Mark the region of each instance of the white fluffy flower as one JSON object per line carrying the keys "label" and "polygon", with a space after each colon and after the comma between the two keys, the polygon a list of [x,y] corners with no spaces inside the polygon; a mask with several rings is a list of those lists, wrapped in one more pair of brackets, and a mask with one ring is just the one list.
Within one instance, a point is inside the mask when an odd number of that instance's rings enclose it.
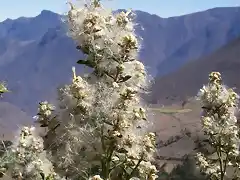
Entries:
{"label": "white fluffy flower", "polygon": [[[238,101],[238,95],[231,89],[222,84],[221,75],[217,72],[212,72],[209,76],[209,84],[204,86],[200,91],[198,95],[198,99],[202,100],[203,111],[202,122],[202,126],[203,130],[209,141],[209,145],[213,148],[218,155],[218,159],[227,163],[232,164],[236,167],[237,165],[236,160],[239,154],[239,129],[237,123],[237,119],[234,113],[237,111]],[[207,156],[199,153],[198,152],[197,157],[201,170],[207,174],[218,178],[220,173],[226,174],[226,169],[224,168],[224,164],[217,164]]]}

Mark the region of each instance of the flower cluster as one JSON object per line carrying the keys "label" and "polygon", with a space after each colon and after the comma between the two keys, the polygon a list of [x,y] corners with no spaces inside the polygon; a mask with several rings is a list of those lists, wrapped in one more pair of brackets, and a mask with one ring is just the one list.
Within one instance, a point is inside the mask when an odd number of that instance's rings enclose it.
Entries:
{"label": "flower cluster", "polygon": [[9,90],[8,90],[5,82],[1,82],[0,85],[0,95],[1,97],[3,93],[9,92]]}
{"label": "flower cluster", "polygon": [[146,72],[142,63],[136,60],[138,55],[139,45],[140,45],[137,38],[134,33],[133,28],[134,24],[130,21],[129,16],[131,12],[122,12],[114,16],[111,11],[108,11],[101,7],[101,4],[96,0],[95,4],[91,2],[82,9],[72,8],[69,12],[68,17],[68,21],[70,29],[70,36],[78,43],[78,49],[88,55],[87,60],[79,60],[78,63],[84,64],[95,69],[95,72],[99,75],[104,73],[114,85],[125,81],[131,78],[126,74],[132,74],[134,71],[134,75],[129,82],[133,83],[134,82],[142,86],[145,79]]}
{"label": "flower cluster", "polygon": [[32,179],[41,180],[48,177],[48,178],[52,177],[52,179],[58,179],[59,177],[54,173],[53,168],[51,163],[47,158],[45,151],[43,149],[43,141],[35,132],[35,128],[33,127],[23,127],[19,135],[16,139],[16,141],[13,145],[11,150],[12,150],[14,158],[14,162],[12,163],[11,170],[11,174],[14,179]]}
{"label": "flower cluster", "polygon": [[237,125],[237,119],[235,115],[237,110],[238,102],[238,95],[231,89],[222,84],[221,74],[218,72],[212,72],[209,76],[209,84],[203,87],[200,91],[198,96],[201,101],[203,106],[202,123],[202,127],[205,134],[211,147],[214,149],[213,153],[214,153],[211,157],[198,153],[197,158],[199,162],[200,168],[207,174],[211,177],[216,178],[223,179],[226,175],[227,167],[232,166],[239,168],[239,137],[239,129]]}
{"label": "flower cluster", "polygon": [[59,92],[59,106],[56,110],[57,114],[57,121],[60,125],[54,131],[54,137],[51,128],[47,134],[51,134],[51,138],[46,140],[52,146],[47,148],[52,154],[51,160],[56,167],[56,171],[63,176],[74,179],[92,177],[92,179],[129,179],[133,177],[137,177],[141,179],[156,179],[157,170],[151,163],[156,149],[155,144],[155,134],[148,132],[148,128],[151,123],[147,121],[148,117],[139,94],[141,90],[148,86],[147,74],[144,66],[137,58],[140,44],[134,32],[134,25],[131,21],[130,16],[131,12],[124,12],[114,15],[103,8],[98,0],[92,0],[82,8],[77,8],[71,5],[71,9],[68,14],[68,22],[70,30],[69,35],[77,42],[77,48],[87,55],[85,60],[79,60],[77,64],[83,64],[93,69],[92,73],[84,77],[77,76],[73,67],[73,78],[72,83],[61,88]]}
{"label": "flower cluster", "polygon": [[35,128],[30,128],[24,127],[13,148],[16,159],[14,167],[14,177],[18,177],[22,179],[59,179],[56,173],[67,179],[76,180],[88,179],[95,180],[111,180],[126,179],[153,180],[157,178],[157,169],[152,163],[155,151],[155,134],[150,132],[148,128],[152,125],[143,102],[139,94],[148,87],[148,80],[146,71],[144,66],[138,59],[138,54],[140,47],[140,42],[134,32],[134,25],[131,18],[132,12],[122,12],[115,15],[110,11],[105,10],[100,3],[100,0],[89,0],[87,4],[82,8],[77,8],[70,4],[71,8],[68,14],[69,34],[77,43],[77,49],[82,51],[86,55],[86,59],[82,60],[78,60],[77,64],[81,64],[93,69],[92,73],[82,77],[76,75],[74,67],[72,83],[59,89],[59,103],[55,108],[46,101],[40,103],[36,118],[41,128],[46,128],[47,132],[42,138],[36,134]]}
{"label": "flower cluster", "polygon": [[54,106],[53,106],[46,101],[42,102],[39,103],[38,112],[37,116],[34,117],[39,124],[41,124],[41,127],[47,127],[52,118],[52,113],[54,110]]}

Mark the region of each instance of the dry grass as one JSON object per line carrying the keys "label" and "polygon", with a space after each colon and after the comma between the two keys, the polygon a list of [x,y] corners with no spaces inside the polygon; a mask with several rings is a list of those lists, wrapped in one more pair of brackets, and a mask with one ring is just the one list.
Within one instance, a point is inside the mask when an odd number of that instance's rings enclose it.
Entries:
{"label": "dry grass", "polygon": [[[157,105],[152,106],[152,109],[155,115],[154,121],[154,125],[155,129],[152,130],[158,134],[158,140],[166,140],[173,136],[180,135],[182,130],[186,128],[194,135],[199,134],[201,129],[200,123],[200,119],[201,107],[199,102],[192,100],[186,105],[184,109],[181,109],[181,103],[177,103],[173,105],[164,107],[157,108]],[[190,137],[185,137],[180,140],[166,147],[163,147],[158,150],[158,155],[160,156],[176,158],[180,158],[187,154],[193,152],[194,146],[194,142]],[[160,164],[167,162],[168,164],[166,168],[167,171],[170,171],[175,165],[180,163],[180,161],[172,160],[159,160]]]}
{"label": "dry grass", "polygon": [[[183,109],[180,103],[176,103],[170,106],[161,107],[160,105],[151,105],[150,109],[154,114],[154,127],[152,131],[156,132],[158,136],[158,140],[166,140],[173,136],[181,134],[181,130],[186,128],[193,133],[198,133],[200,129],[200,114],[201,108],[198,102],[194,101],[190,101]],[[193,141],[189,138],[186,137],[166,147],[159,149],[158,154],[160,156],[180,158],[186,154],[192,152],[194,145]],[[179,164],[179,161],[171,160],[159,160],[160,164],[167,162],[166,170],[169,171],[177,164]],[[14,132],[10,132],[7,134],[5,134],[4,140],[12,140]],[[9,180],[9,177],[5,177],[5,180]]]}

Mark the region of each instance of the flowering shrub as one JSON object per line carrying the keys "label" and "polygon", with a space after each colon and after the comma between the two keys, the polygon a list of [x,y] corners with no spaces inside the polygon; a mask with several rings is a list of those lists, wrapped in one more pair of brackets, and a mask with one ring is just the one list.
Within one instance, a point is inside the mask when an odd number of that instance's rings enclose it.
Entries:
{"label": "flowering shrub", "polygon": [[98,174],[104,179],[129,179],[136,176],[142,179],[155,179],[156,173],[156,168],[151,163],[155,149],[155,134],[151,133],[147,133],[146,129],[148,125],[145,109],[141,104],[141,100],[138,94],[142,88],[147,87],[147,80],[144,65],[136,59],[140,45],[133,30],[133,25],[128,17],[130,12],[125,13],[123,12],[114,16],[111,12],[106,11],[97,0],[89,2],[84,8],[80,9],[72,7],[68,15],[68,21],[70,29],[70,36],[77,42],[77,48],[86,54],[86,60],[79,60],[78,63],[93,68],[93,72],[87,77],[80,77],[75,74],[75,70],[73,67],[73,77],[72,84],[64,87],[59,90],[59,103],[58,115],[56,123],[60,125],[55,130],[49,130],[47,141],[48,147],[52,152],[52,161],[55,162],[56,170],[59,174],[75,179],[82,177],[88,178],[92,175]]}
{"label": "flowering shrub", "polygon": [[15,145],[14,143],[12,147],[12,151],[14,154],[14,166],[12,170],[11,168],[12,177],[16,179],[39,179],[39,180],[47,178],[48,179],[52,178],[57,179],[57,177],[53,170],[53,168],[51,162],[47,159],[46,155],[46,151],[43,150],[43,142],[42,138],[35,134],[35,128],[33,127],[23,127],[20,133],[19,139],[16,139]]}
{"label": "flowering shrub", "polygon": [[35,134],[34,129],[24,127],[16,144],[12,149],[15,157],[14,170],[15,173],[13,177],[20,177],[23,179],[50,179],[56,179],[62,177],[69,179],[116,180],[127,180],[131,179],[154,180],[157,176],[157,172],[156,168],[152,163],[155,150],[155,133],[148,132],[149,122],[145,106],[139,95],[148,85],[148,80],[144,65],[137,59],[140,43],[134,32],[134,25],[130,18],[131,12],[124,12],[114,15],[103,8],[98,0],[91,0],[81,8],[76,8],[71,4],[71,9],[68,14],[69,34],[77,43],[77,49],[81,50],[87,57],[83,60],[78,60],[77,64],[82,64],[93,69],[92,73],[83,77],[77,76],[73,67],[73,76],[72,83],[59,89],[59,103],[55,108],[47,102],[43,102],[39,104],[39,112],[36,117],[37,121],[42,128],[47,128],[47,133],[41,137]]}
{"label": "flowering shrub", "polygon": [[[0,175],[4,174],[9,175],[14,179],[29,180],[82,180],[86,179],[93,180],[156,180],[158,171],[153,163],[156,149],[155,142],[155,134],[149,131],[151,124],[146,107],[140,96],[149,85],[147,74],[144,65],[137,59],[141,44],[134,31],[134,25],[131,11],[115,14],[103,8],[99,0],[90,0],[81,8],[77,8],[72,5],[67,17],[69,28],[69,35],[76,41],[77,49],[82,51],[87,59],[80,59],[76,63],[92,68],[92,72],[84,77],[77,76],[73,66],[72,83],[59,89],[59,103],[54,107],[46,101],[40,103],[36,120],[40,125],[40,129],[33,127],[23,127],[11,148],[0,160]],[[239,133],[234,113],[237,109],[238,97],[236,93],[222,84],[221,75],[214,71],[209,78],[209,84],[200,90],[199,97],[203,104],[202,127],[212,151],[211,155],[197,153],[198,167],[211,179],[231,179],[238,178],[239,160]],[[180,137],[176,137],[165,143],[162,143],[158,146],[165,146],[180,139]],[[0,95],[8,91],[4,84],[0,84]],[[236,172],[227,173],[230,166]]]}
{"label": "flowering shrub", "polygon": [[212,72],[209,76],[209,83],[201,89],[198,96],[201,101],[203,105],[202,126],[205,135],[206,135],[208,144],[209,144],[211,153],[207,155],[200,153],[197,154],[198,165],[203,172],[208,175],[209,179],[232,179],[236,178],[239,179],[237,170],[240,168],[239,159],[239,129],[237,125],[237,119],[235,113],[238,109],[238,95],[230,88],[228,88],[224,85],[223,85],[220,73],[216,72]]}

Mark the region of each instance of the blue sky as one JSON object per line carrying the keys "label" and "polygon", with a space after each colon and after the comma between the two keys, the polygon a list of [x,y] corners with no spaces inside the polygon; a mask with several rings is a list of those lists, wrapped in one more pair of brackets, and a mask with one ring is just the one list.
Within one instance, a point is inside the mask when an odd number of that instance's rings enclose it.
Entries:
{"label": "blue sky", "polygon": [[[106,5],[114,9],[123,8],[129,8],[146,11],[150,13],[156,14],[162,17],[168,17],[181,15],[204,10],[215,7],[223,7],[236,6],[240,6],[240,0],[112,0],[108,2],[107,1]],[[65,0],[0,0],[0,22],[8,18],[12,18],[14,19],[21,16],[25,16],[29,17],[38,15],[43,9],[51,10],[55,12],[62,13],[66,12],[68,7]]]}

